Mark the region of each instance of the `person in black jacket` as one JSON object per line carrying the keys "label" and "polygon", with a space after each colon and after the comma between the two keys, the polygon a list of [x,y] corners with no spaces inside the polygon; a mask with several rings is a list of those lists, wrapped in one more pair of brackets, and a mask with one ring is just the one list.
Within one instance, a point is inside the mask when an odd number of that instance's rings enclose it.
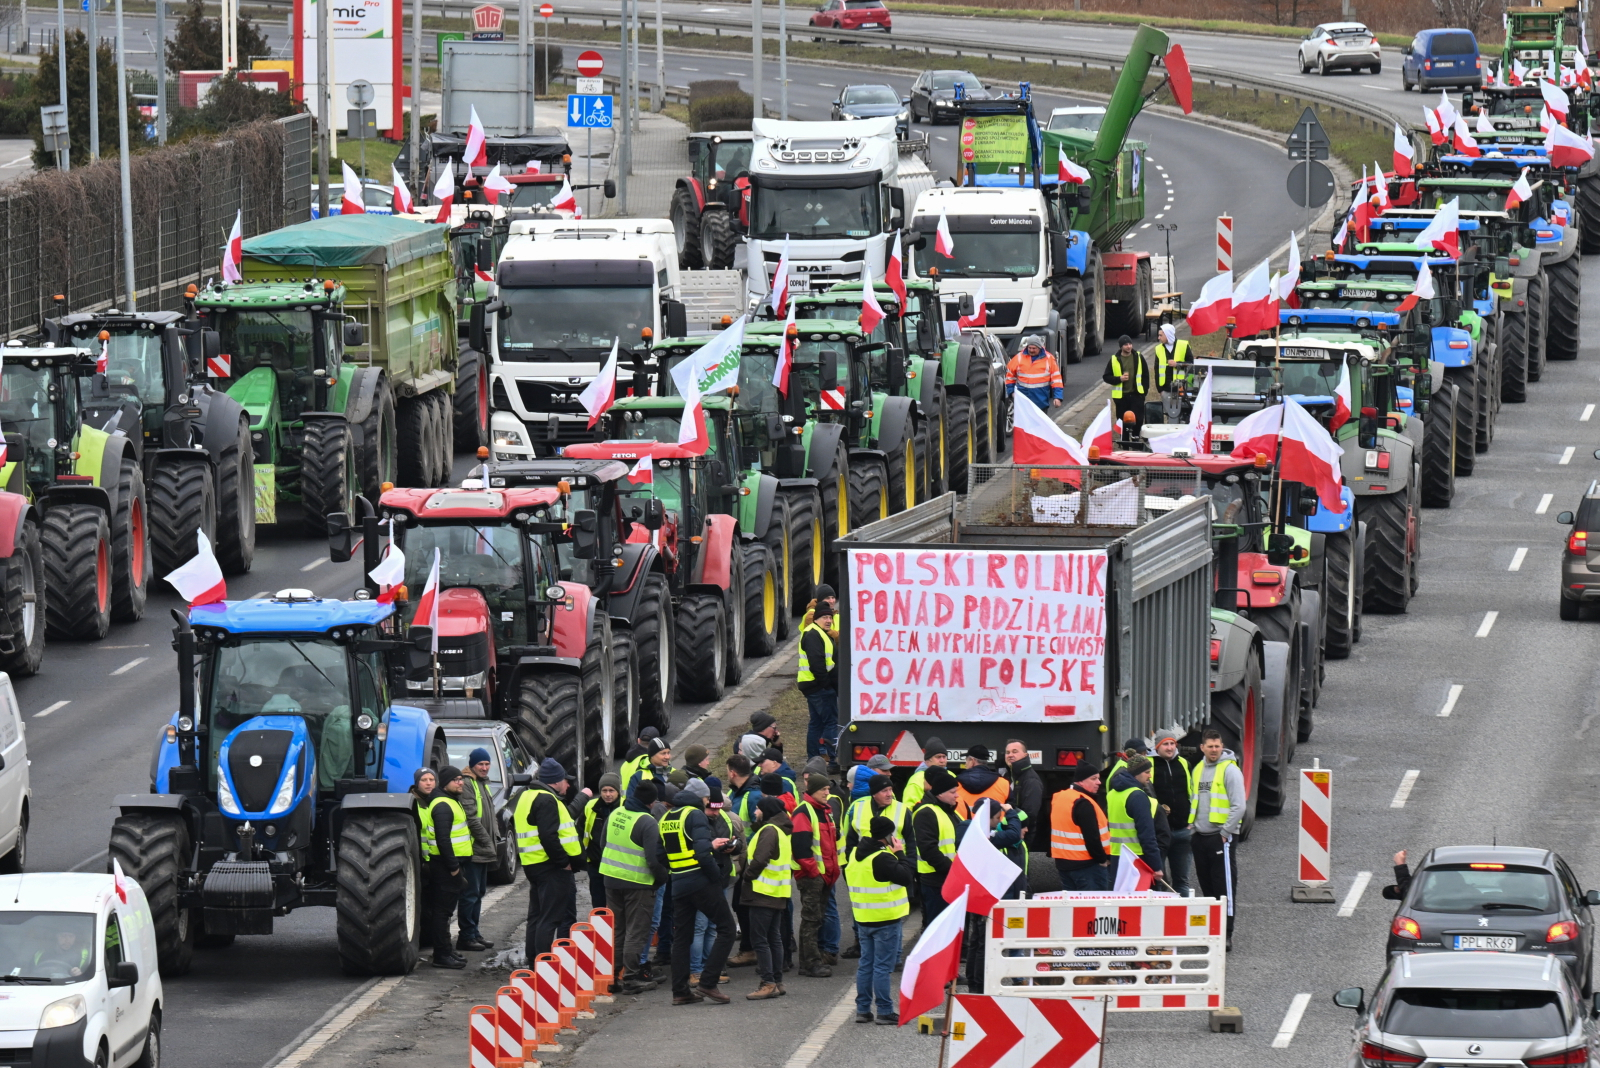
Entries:
{"label": "person in black jacket", "polygon": [[[952,863],[956,846],[956,836],[963,822],[955,811],[959,792],[957,778],[944,768],[932,766],[925,773],[926,797],[913,813],[912,823],[916,841],[924,931],[947,905],[942,896],[943,885]],[[947,839],[945,834],[947,827],[950,833]]]}
{"label": "person in black jacket", "polygon": [[1112,386],[1113,403],[1120,423],[1130,413],[1134,416],[1131,425],[1123,422],[1123,431],[1137,438],[1145,421],[1145,403],[1151,382],[1149,366],[1145,359],[1135,348],[1131,337],[1124,335],[1119,338],[1117,351],[1109,358],[1102,379]]}
{"label": "person in black jacket", "polygon": [[1018,739],[1009,739],[1005,745],[1003,755],[1006,766],[1003,775],[1010,783],[1009,804],[1024,814],[1025,841],[1048,842],[1048,830],[1041,831],[1044,799],[1044,791],[1041,778],[1031,763],[1025,743]]}
{"label": "person in black jacket", "polygon": [[[673,912],[673,936],[671,964],[674,1005],[691,1005],[707,999],[718,1004],[728,1004],[730,999],[717,988],[734,941],[735,919],[724,892],[727,876],[720,857],[731,854],[740,844],[736,838],[713,838],[712,827],[703,810],[703,800],[696,792],[686,789],[673,796],[672,809],[661,822],[655,846],[658,861],[666,865],[670,855],[692,849],[695,867],[673,872],[670,881]],[[690,984],[691,957],[697,914],[703,912],[718,931],[711,950],[702,963],[701,984],[693,989]]]}
{"label": "person in black jacket", "polygon": [[[451,846],[456,816],[464,786],[462,771],[452,766],[445,766],[437,773],[438,785],[429,802],[430,807],[423,817],[424,839],[432,843],[432,854],[427,864],[431,894],[426,922],[433,949],[433,965],[440,968],[461,969],[467,965],[465,958],[452,951],[449,930],[451,916],[456,912],[458,900],[467,883],[461,866],[470,862],[470,838],[468,856],[458,856]],[[436,803],[445,798],[455,804]]]}
{"label": "person in black jacket", "polygon": [[801,633],[797,688],[806,696],[809,714],[806,742],[807,758],[821,754],[833,759],[838,736],[836,643],[832,636],[835,617],[819,596],[817,614]]}
{"label": "person in black jacket", "polygon": [[[856,1023],[874,1023],[872,1008],[877,1008],[877,1023],[896,1026],[899,1021],[891,989],[892,974],[899,957],[904,916],[887,920],[854,920],[862,951],[857,973]],[[850,855],[853,864],[870,861],[872,877],[877,881],[912,888],[916,880],[915,863],[906,856],[893,819],[876,815],[869,823],[869,836],[863,836]]]}
{"label": "person in black jacket", "polygon": [[[561,820],[573,818],[566,799],[569,789],[566,770],[557,760],[546,757],[540,765],[535,786],[528,787],[524,795],[530,795],[526,809],[521,795],[515,813],[523,815],[536,833],[545,855],[545,860],[521,866],[530,886],[527,930],[526,959],[532,961],[540,954],[549,953],[554,939],[563,937],[577,919],[574,867],[582,865],[582,843],[574,840],[570,849],[561,839]],[[573,838],[577,837],[577,821],[573,821]],[[519,829],[514,818],[514,831]]]}
{"label": "person in black jacket", "polygon": [[1190,772],[1194,764],[1179,753],[1180,732],[1166,728],[1155,731],[1154,750],[1149,754],[1153,767],[1151,789],[1163,809],[1170,835],[1170,842],[1163,851],[1167,866],[1169,883],[1178,895],[1188,896],[1192,852],[1191,843],[1192,836],[1189,791]]}

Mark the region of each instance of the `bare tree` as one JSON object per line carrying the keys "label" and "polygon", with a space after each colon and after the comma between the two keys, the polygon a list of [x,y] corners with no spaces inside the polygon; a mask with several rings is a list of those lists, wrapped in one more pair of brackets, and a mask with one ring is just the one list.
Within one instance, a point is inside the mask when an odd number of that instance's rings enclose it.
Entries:
{"label": "bare tree", "polygon": [[1504,0],[1432,0],[1433,6],[1438,15],[1441,25],[1468,29],[1476,36],[1480,36],[1485,29],[1499,22],[1504,8]]}

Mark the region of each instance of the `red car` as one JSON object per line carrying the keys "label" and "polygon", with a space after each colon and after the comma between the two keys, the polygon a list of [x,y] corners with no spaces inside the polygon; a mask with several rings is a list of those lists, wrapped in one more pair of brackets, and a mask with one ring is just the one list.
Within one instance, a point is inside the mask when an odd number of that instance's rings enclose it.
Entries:
{"label": "red car", "polygon": [[891,15],[881,0],[825,0],[824,4],[810,18],[810,26],[849,30],[881,30],[887,34],[891,29]]}

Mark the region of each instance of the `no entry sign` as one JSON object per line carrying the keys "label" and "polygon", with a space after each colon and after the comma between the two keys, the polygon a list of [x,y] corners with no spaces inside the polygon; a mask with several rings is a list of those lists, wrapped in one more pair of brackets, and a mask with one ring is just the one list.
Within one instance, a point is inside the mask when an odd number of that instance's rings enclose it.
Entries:
{"label": "no entry sign", "polygon": [[553,16],[554,10],[552,4],[545,3],[540,6],[537,13],[543,18],[547,19]]}
{"label": "no entry sign", "polygon": [[577,59],[577,70],[580,75],[586,77],[596,77],[602,73],[604,61],[602,56],[598,51],[589,50],[581,53]]}

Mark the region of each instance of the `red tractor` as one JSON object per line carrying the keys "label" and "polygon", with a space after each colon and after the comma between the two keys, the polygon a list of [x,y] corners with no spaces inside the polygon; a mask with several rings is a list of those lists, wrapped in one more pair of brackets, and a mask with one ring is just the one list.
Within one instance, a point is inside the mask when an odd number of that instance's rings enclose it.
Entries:
{"label": "red tractor", "polygon": [[682,268],[731,269],[735,250],[740,238],[747,232],[749,207],[749,169],[754,135],[749,131],[691,134],[687,137],[692,173],[677,180],[669,212],[674,228]]}

